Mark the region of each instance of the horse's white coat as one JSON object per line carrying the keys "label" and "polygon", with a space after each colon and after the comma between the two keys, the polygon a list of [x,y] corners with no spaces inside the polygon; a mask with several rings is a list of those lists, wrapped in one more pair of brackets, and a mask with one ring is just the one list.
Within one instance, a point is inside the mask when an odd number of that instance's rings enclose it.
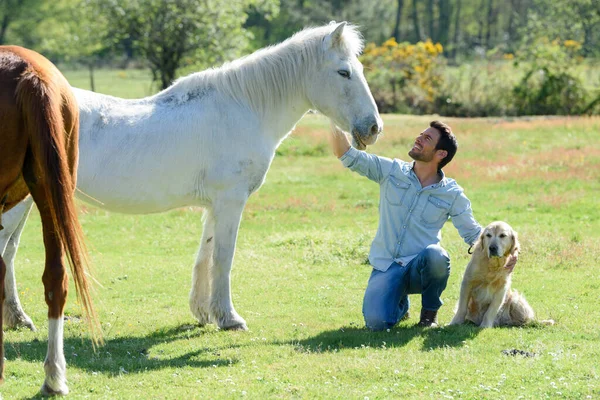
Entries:
{"label": "horse's white coat", "polygon": [[[267,48],[218,68],[190,75],[177,81],[169,88],[151,97],[138,100],[127,100],[75,89],[80,109],[80,127],[78,189],[85,194],[82,199],[108,210],[129,213],[152,213],[190,205],[204,206],[206,210],[203,236],[193,275],[190,308],[201,324],[216,322],[220,328],[246,329],[246,323],[236,312],[231,301],[230,273],[241,215],[249,195],[258,189],[263,182],[277,147],[310,108],[322,112],[364,144],[372,144],[381,130],[382,123],[357,58],[362,48],[362,40],[354,27],[341,23],[303,30],[279,45]],[[10,212],[3,216],[5,223],[13,218],[21,220],[22,214],[15,216]],[[5,255],[9,269],[15,253]]]}

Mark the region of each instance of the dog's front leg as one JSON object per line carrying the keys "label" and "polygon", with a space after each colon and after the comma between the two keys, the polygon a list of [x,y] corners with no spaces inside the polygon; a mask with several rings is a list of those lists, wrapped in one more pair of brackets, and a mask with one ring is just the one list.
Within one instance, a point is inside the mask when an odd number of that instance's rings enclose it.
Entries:
{"label": "dog's front leg", "polygon": [[465,273],[465,276],[461,284],[459,299],[456,311],[454,316],[449,324],[450,325],[456,325],[464,323],[466,317],[468,300],[471,289],[470,282]]}
{"label": "dog's front leg", "polygon": [[480,325],[481,328],[493,328],[494,322],[503,303],[507,292],[507,288],[505,286],[503,289],[495,294],[487,310],[484,315],[483,319]]}

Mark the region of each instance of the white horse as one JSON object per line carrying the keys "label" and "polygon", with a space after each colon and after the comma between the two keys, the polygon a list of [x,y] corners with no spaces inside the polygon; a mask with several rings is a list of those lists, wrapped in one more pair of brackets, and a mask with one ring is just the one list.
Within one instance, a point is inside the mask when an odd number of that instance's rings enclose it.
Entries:
{"label": "white horse", "polygon": [[[199,251],[193,271],[189,307],[201,326],[213,322],[223,329],[247,330],[246,322],[235,310],[231,300],[230,275],[241,216],[248,197],[261,186],[278,146],[308,110],[317,110],[332,119],[335,124],[350,132],[355,146],[361,148],[375,142],[382,128],[382,122],[357,57],[362,50],[363,42],[356,28],[345,23],[327,25],[303,30],[279,45],[266,48],[216,69],[193,74],[177,81],[169,88],[151,97],[138,100],[126,100],[78,89],[74,90],[80,109],[78,189],[85,194],[81,199],[107,210],[128,213],[153,213],[193,204],[204,207],[204,227]],[[2,216],[5,229],[0,232],[0,249],[7,264],[5,309],[4,313],[6,326],[25,326],[36,329],[22,308],[17,294],[14,270],[14,260],[21,232],[31,206],[30,199]]]}

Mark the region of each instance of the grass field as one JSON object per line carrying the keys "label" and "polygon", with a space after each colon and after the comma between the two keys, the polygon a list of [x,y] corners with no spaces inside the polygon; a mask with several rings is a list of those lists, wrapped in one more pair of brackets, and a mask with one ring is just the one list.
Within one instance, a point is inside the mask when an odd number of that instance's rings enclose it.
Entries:
{"label": "grass field", "polygon": [[[201,234],[201,210],[192,208],[145,216],[112,214],[81,203],[81,217],[99,283],[95,297],[107,343],[94,353],[72,289],[67,308],[65,347],[71,398],[140,399],[270,398],[375,399],[400,398],[571,398],[599,398],[600,301],[600,118],[472,119],[448,119],[458,136],[460,151],[445,171],[465,188],[480,224],[500,219],[508,222],[519,232],[523,251],[514,273],[513,287],[524,292],[540,319],[556,319],[556,326],[483,330],[470,326],[423,329],[416,327],[420,305],[419,296],[412,296],[412,317],[388,332],[372,333],[362,327],[361,300],[370,269],[365,260],[377,226],[378,185],[344,169],[327,148],[327,119],[308,115],[280,148],[262,188],[249,201],[242,221],[232,276],[234,304],[251,329],[247,332],[220,332],[213,326],[197,327],[187,305],[192,266]],[[16,264],[22,304],[40,330],[35,333],[24,330],[6,332],[6,381],[0,390],[5,399],[36,397],[42,381],[47,334],[46,312],[41,281],[43,254],[39,218],[34,210],[23,236]],[[385,135],[368,151],[404,159],[414,137],[433,118],[385,115]],[[460,279],[468,259],[467,248],[449,222],[444,229],[442,243],[452,257],[452,270],[439,321],[448,324],[458,295]],[[506,355],[502,351],[516,349],[535,354],[531,357]]]}

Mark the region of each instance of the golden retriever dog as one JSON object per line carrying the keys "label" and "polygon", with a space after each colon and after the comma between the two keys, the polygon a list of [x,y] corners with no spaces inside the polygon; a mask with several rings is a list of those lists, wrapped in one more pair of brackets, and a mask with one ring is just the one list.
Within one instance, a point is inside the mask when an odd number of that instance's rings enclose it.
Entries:
{"label": "golden retriever dog", "polygon": [[473,247],[472,257],[466,269],[461,286],[459,301],[455,315],[449,325],[461,324],[468,320],[483,328],[489,328],[497,326],[521,326],[534,320],[534,311],[523,296],[515,290],[511,290],[511,281],[512,269],[506,267],[507,259],[511,254],[517,255],[520,248],[517,234],[507,223],[499,221],[492,223],[486,227]]}

